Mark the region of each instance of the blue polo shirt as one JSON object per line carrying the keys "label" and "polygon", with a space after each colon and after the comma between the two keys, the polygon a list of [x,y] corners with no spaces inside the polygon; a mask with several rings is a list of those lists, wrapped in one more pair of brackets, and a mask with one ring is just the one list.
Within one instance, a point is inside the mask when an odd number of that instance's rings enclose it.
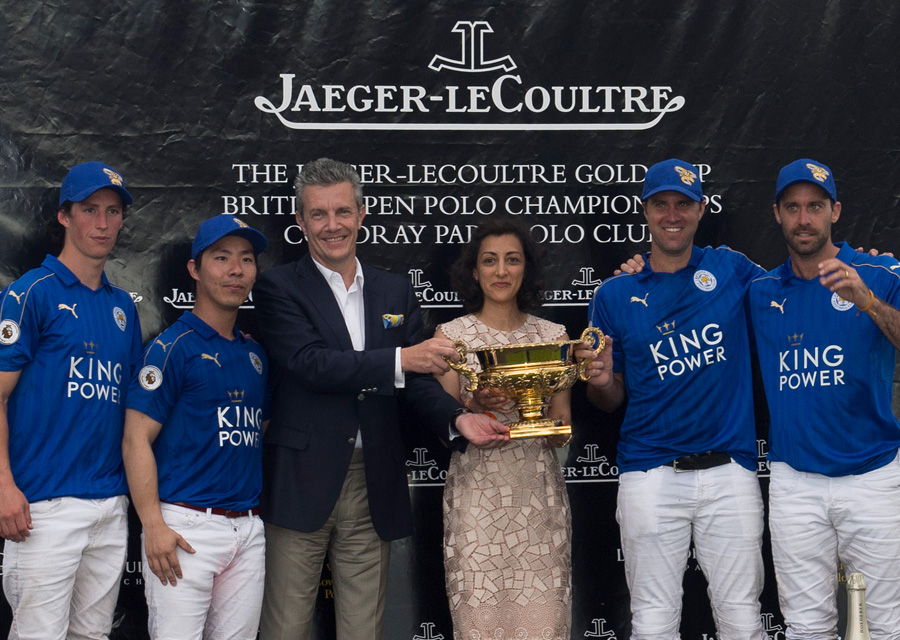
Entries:
{"label": "blue polo shirt", "polygon": [[259,344],[235,330],[237,337],[231,340],[224,338],[189,310],[147,346],[140,367],[131,382],[127,406],[143,413],[163,425],[153,445],[158,471],[159,498],[164,501],[241,511],[257,506],[262,480],[262,425],[270,416],[266,398],[267,358]]}
{"label": "blue polo shirt", "polygon": [[[893,415],[891,403],[896,350],[868,315],[822,286],[817,279],[807,280],[794,275],[790,260],[751,283],[749,299],[752,320],[771,419],[769,460],[785,462],[800,471],[817,473],[833,477],[863,473],[886,465],[896,456],[900,441],[900,424]],[[896,307],[900,304],[900,264],[893,258],[860,254],[843,242],[836,258],[852,266],[877,297]]]}
{"label": "blue polo shirt", "polygon": [[764,271],[743,255],[727,248],[693,247],[688,266],[674,273],[656,273],[650,266],[648,253],[644,257],[646,265],[640,274],[625,274],[607,279],[597,288],[589,310],[590,324],[613,337],[614,371],[623,373],[628,403],[618,446],[619,472],[649,470],[684,455],[723,450],[744,467],[755,471],[757,454],[747,322],[744,301],[749,282]]}
{"label": "blue polo shirt", "polygon": [[9,285],[0,294],[0,370],[21,373],[8,405],[10,463],[14,480],[29,502],[65,496],[92,499],[110,497],[127,493],[121,450],[126,390],[141,348],[141,329],[131,294],[110,284],[104,273],[99,289],[87,288],[58,258],[48,255],[40,266]]}

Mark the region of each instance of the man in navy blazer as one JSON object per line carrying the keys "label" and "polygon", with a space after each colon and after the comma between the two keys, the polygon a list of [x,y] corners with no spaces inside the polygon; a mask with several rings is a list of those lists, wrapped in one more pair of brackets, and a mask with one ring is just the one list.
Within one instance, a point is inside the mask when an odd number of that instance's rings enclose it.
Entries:
{"label": "man in navy blazer", "polygon": [[449,370],[445,358],[459,359],[451,341],[439,338],[422,341],[423,319],[410,282],[403,277],[360,265],[356,257],[356,241],[365,213],[359,176],[351,166],[325,158],[306,164],[294,184],[299,205],[297,221],[303,231],[310,253],[296,262],[272,269],[258,279],[254,292],[261,337],[272,365],[274,391],[272,416],[263,447],[264,473],[261,513],[266,525],[266,582],[261,625],[261,640],[310,638],[315,603],[324,556],[328,553],[334,582],[338,640],[382,639],[390,541],[412,534],[413,525],[398,414],[402,404],[451,447],[503,445],[508,439],[508,428],[484,415],[469,413],[443,390],[431,374]]}

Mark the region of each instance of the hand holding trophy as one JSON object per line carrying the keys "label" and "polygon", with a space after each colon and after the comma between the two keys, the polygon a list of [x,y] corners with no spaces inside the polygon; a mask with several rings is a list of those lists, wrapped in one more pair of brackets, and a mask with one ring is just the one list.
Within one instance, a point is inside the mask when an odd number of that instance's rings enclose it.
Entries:
{"label": "hand holding trophy", "polygon": [[[510,425],[510,438],[521,438],[571,434],[571,426],[544,417],[544,411],[549,404],[549,397],[572,387],[577,379],[586,380],[586,361],[576,362],[574,358],[574,346],[592,340],[595,354],[599,354],[605,344],[605,337],[599,329],[588,327],[577,340],[487,347],[470,350],[462,340],[453,341],[461,358],[458,363],[448,361],[449,365],[468,380],[467,390],[472,391],[478,388],[490,388],[515,401],[521,419]],[[476,356],[482,371],[477,373],[467,366],[466,357],[469,352]]]}

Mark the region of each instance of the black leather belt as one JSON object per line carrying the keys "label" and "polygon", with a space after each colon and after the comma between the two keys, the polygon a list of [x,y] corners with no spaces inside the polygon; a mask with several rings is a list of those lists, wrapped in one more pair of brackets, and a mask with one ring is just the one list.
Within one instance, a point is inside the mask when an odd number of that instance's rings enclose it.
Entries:
{"label": "black leather belt", "polygon": [[214,507],[210,508],[193,505],[181,502],[167,502],[171,504],[192,510],[211,513],[213,515],[225,516],[227,518],[234,518],[258,515],[260,511],[258,506],[248,510],[238,511],[234,511],[219,507]]}
{"label": "black leather belt", "polygon": [[731,462],[731,456],[726,452],[716,452],[710,451],[704,453],[694,454],[678,458],[671,462],[666,463],[662,466],[674,467],[675,472],[683,472],[708,469],[724,465]]}

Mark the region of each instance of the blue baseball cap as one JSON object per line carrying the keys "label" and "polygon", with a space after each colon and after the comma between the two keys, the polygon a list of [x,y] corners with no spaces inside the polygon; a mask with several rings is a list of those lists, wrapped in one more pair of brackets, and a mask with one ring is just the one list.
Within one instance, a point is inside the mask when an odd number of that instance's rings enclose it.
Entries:
{"label": "blue baseball cap", "polygon": [[134,200],[125,187],[125,183],[122,175],[104,163],[94,161],[76,165],[71,168],[63,180],[60,193],[59,206],[63,206],[67,202],[81,202],[100,189],[106,188],[114,190],[120,195],[123,205],[130,205]]}
{"label": "blue baseball cap", "polygon": [[641,197],[642,201],[657,193],[665,191],[673,191],[680,192],[698,203],[704,198],[698,168],[692,164],[678,159],[669,159],[653,165],[649,168],[645,176],[643,192]]}
{"label": "blue baseball cap", "polygon": [[264,234],[248,225],[234,215],[230,214],[222,214],[207,220],[201,224],[195,236],[192,244],[191,259],[195,259],[203,251],[224,237],[234,235],[247,239],[251,244],[255,255],[261,253],[266,249],[268,242]]}
{"label": "blue baseball cap", "polygon": [[788,187],[799,182],[809,182],[823,189],[833,201],[837,201],[836,187],[831,170],[825,164],[805,158],[796,160],[785,166],[780,170],[777,181],[774,202],[777,204],[784,190]]}

